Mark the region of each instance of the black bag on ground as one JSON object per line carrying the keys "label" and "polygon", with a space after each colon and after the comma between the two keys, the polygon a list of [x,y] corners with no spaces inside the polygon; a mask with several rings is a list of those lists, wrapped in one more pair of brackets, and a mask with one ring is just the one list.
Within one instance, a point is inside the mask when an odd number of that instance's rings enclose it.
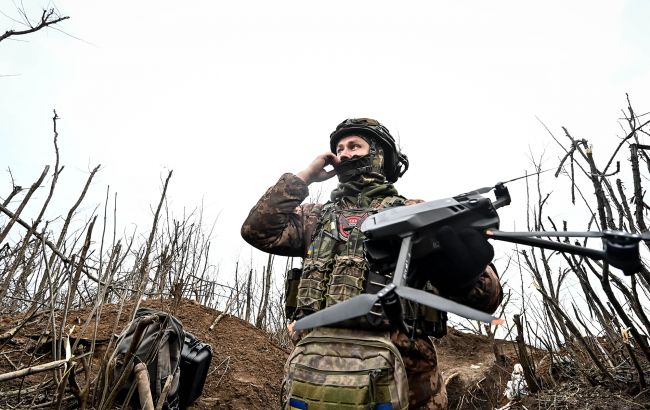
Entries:
{"label": "black bag on ground", "polygon": [[181,370],[180,388],[179,395],[181,408],[184,408],[195,401],[201,395],[207,376],[213,353],[211,346],[200,341],[191,333],[185,331],[185,341],[182,349],[180,366]]}
{"label": "black bag on ground", "polygon": [[[127,327],[118,338],[111,360],[113,365],[112,380],[114,384],[118,382],[125,370],[134,369],[129,364],[129,351],[134,343],[133,357],[132,364],[146,363],[149,376],[151,393],[155,406],[160,396],[168,376],[172,376],[171,387],[166,398],[164,408],[171,409],[179,409],[180,364],[185,335],[182,325],[178,320],[168,313],[147,308],[140,308],[136,313],[135,318]],[[134,384],[132,370],[119,388],[117,401],[123,402],[129,394],[129,390],[134,389],[129,404],[140,409],[137,388]]]}

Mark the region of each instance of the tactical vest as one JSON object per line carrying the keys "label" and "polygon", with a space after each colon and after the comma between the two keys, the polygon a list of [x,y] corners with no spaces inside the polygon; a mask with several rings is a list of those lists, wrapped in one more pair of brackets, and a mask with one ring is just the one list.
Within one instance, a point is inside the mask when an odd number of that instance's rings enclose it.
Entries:
{"label": "tactical vest", "polygon": [[[392,280],[392,273],[384,274],[371,270],[364,253],[364,244],[365,236],[360,229],[362,222],[369,216],[389,207],[405,205],[405,198],[397,195],[373,200],[369,207],[361,209],[350,208],[344,209],[331,202],[326,203],[323,207],[309,247],[303,262],[302,272],[298,281],[298,271],[292,269],[287,276],[287,290],[293,282],[294,291],[287,292],[287,315],[290,319],[299,318],[346,300],[363,293],[375,294]],[[406,300],[402,300],[404,314],[406,323],[414,327],[418,335],[440,337],[446,334],[446,313]],[[383,330],[390,326],[382,313],[381,305],[377,304],[368,315],[337,324],[336,326]],[[434,291],[433,287],[427,282],[423,290]]]}

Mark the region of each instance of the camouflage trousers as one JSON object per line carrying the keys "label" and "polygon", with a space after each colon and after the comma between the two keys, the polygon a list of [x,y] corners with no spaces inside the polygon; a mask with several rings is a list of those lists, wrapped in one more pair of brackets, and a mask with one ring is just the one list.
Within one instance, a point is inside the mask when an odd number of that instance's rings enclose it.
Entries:
{"label": "camouflage trousers", "polygon": [[391,340],[396,346],[400,352],[406,368],[409,388],[409,409],[446,410],[448,406],[447,394],[444,382],[438,368],[436,350],[429,338],[425,338],[411,339],[403,333],[398,331],[391,332]]}

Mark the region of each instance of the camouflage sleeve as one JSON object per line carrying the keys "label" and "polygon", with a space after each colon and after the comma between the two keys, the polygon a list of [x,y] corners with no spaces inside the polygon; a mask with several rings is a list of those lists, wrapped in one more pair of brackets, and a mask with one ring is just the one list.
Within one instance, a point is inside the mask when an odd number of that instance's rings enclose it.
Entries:
{"label": "camouflage sleeve", "polygon": [[494,265],[490,264],[481,275],[479,279],[473,287],[464,295],[454,298],[457,301],[479,310],[491,313],[495,312],[503,298],[503,291]]}
{"label": "camouflage sleeve", "polygon": [[300,204],[308,195],[308,188],[304,181],[293,174],[285,173],[274,186],[270,187],[251,210],[241,229],[241,235],[246,242],[259,250],[283,256],[292,256],[299,257],[303,256],[318,218],[319,204]]}

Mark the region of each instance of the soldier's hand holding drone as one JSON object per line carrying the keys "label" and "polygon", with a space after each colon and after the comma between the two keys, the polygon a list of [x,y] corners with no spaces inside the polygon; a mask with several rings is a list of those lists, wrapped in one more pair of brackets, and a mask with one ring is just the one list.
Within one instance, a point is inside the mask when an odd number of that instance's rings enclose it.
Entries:
{"label": "soldier's hand holding drone", "polygon": [[431,256],[429,261],[431,265],[427,269],[431,273],[430,281],[441,290],[452,295],[457,292],[461,292],[474,285],[494,257],[494,249],[485,236],[476,230],[468,228],[459,230],[454,229],[448,226],[444,226],[435,234],[441,248]]}

